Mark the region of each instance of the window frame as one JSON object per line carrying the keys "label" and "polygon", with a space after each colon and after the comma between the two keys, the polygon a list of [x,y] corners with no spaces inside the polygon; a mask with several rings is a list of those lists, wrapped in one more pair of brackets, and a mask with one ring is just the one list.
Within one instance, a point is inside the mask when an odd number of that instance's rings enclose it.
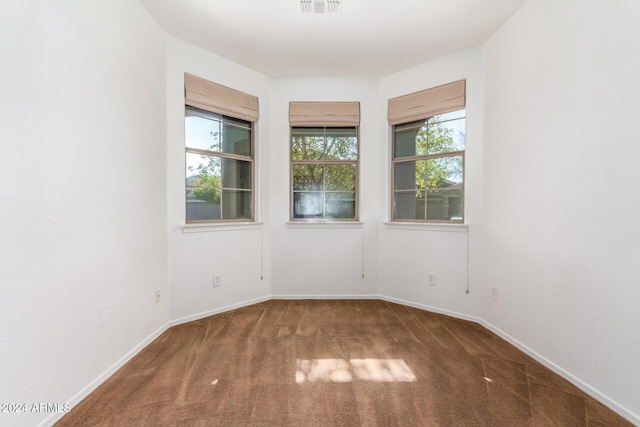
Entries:
{"label": "window frame", "polygon": [[[219,113],[191,105],[185,103],[184,118],[187,119],[187,110],[189,109],[204,118],[212,118],[220,120],[221,125],[227,120],[244,122],[248,125],[248,129],[250,133],[250,150],[251,156],[246,156],[220,151],[213,151],[197,148],[187,147],[186,128],[186,123],[185,126],[184,145],[185,149],[184,162],[185,189],[184,204],[185,224],[190,225],[210,225],[248,222],[253,223],[256,221],[256,166],[255,122]],[[186,178],[187,166],[187,153],[215,157],[222,159],[250,162],[251,186],[249,191],[251,194],[251,212],[249,218],[223,218],[222,195],[224,188],[222,185],[222,170],[221,173],[221,182],[220,190],[221,196],[220,215],[221,219],[208,219],[198,220],[188,219],[187,210],[187,203],[188,187]],[[240,190],[237,188],[230,188],[234,190]]]}
{"label": "window frame", "polygon": [[[465,206],[466,201],[466,125],[467,115],[466,106],[460,109],[434,114],[428,117],[404,123],[398,123],[390,126],[391,130],[390,159],[390,222],[395,223],[439,224],[453,224],[457,225],[466,224]],[[446,158],[450,157],[462,157],[462,181],[460,189],[461,193],[461,218],[454,220],[442,220],[428,219],[426,214],[427,206],[427,190],[425,187],[425,219],[396,218],[396,199],[395,178],[395,169],[397,164],[404,163]],[[465,145],[463,150],[459,150],[442,153],[418,155],[402,157],[396,157],[396,129],[404,126],[408,126],[422,122],[424,126],[428,126],[428,121],[437,116],[451,113],[464,110],[465,136]]]}
{"label": "window frame", "polygon": [[[324,125],[302,126],[298,126],[289,126],[289,209],[289,221],[297,223],[315,223],[360,222],[360,205],[359,201],[360,189],[360,125]],[[294,166],[303,164],[334,165],[355,165],[354,200],[354,216],[351,218],[328,218],[324,216],[326,206],[323,202],[323,218],[303,218],[295,217],[294,207]],[[324,133],[323,137],[326,139],[327,129],[338,128],[354,128],[356,136],[356,160],[293,160],[293,139],[294,129],[306,129],[304,128],[313,129],[322,128]],[[323,196],[327,191],[323,190]]]}

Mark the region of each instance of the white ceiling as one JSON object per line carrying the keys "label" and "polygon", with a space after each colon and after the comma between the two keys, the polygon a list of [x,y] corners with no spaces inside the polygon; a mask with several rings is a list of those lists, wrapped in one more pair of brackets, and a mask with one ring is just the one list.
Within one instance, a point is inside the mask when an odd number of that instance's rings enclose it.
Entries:
{"label": "white ceiling", "polygon": [[166,32],[176,37],[272,77],[383,76],[483,42],[511,16],[527,0],[342,0],[340,14],[304,14],[300,12],[299,0],[139,0]]}

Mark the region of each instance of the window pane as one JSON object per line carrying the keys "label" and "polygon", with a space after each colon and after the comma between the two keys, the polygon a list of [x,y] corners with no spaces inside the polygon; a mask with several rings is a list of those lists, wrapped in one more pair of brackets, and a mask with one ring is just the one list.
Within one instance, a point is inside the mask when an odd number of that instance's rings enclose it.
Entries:
{"label": "window pane", "polygon": [[427,220],[457,220],[462,220],[462,191],[460,186],[441,190],[427,190]]}
{"label": "window pane", "polygon": [[423,128],[425,121],[421,121],[394,127],[394,158],[410,157],[418,155],[422,155],[426,153],[426,137],[423,137],[422,151],[417,145],[418,134]]}
{"label": "window pane", "polygon": [[210,113],[206,117],[197,110],[187,107],[185,118],[185,144],[187,147],[213,151],[221,151],[222,147],[220,142],[221,132],[221,117]]}
{"label": "window pane", "polygon": [[356,177],[356,169],[355,165],[324,165],[325,173],[325,189],[328,191],[355,191]]}
{"label": "window pane", "polygon": [[251,206],[252,196],[251,191],[231,190],[224,189],[222,192],[222,219],[250,219],[252,210]]}
{"label": "window pane", "polygon": [[220,208],[221,186],[221,171],[220,158],[213,156],[207,156],[190,153],[186,153],[186,216],[187,220],[206,220],[221,219]]}
{"label": "window pane", "polygon": [[324,214],[323,210],[324,202],[324,192],[298,192],[294,191],[294,207],[293,218],[323,218]]}
{"label": "window pane", "polygon": [[[358,146],[357,127],[292,127],[291,132],[291,154],[292,160],[293,218],[354,219],[357,211],[356,198]],[[315,163],[303,164],[308,161]]]}
{"label": "window pane", "polygon": [[332,160],[357,160],[358,149],[357,146],[357,134],[355,126],[350,128],[326,128],[326,154],[324,158]]}
{"label": "window pane", "polygon": [[[437,188],[446,188],[463,183],[462,182],[463,168],[463,161],[462,156],[452,156],[448,157],[445,157],[427,160],[422,170],[416,172],[417,176],[423,169],[426,173],[426,187],[430,189]],[[421,163],[425,162],[417,162]]]}
{"label": "window pane", "polygon": [[425,203],[425,191],[409,190],[402,191],[394,191],[394,219],[419,220],[426,220]]}
{"label": "window pane", "polygon": [[249,157],[252,155],[251,150],[251,124],[248,122],[244,122],[239,120],[227,118],[225,116],[223,124],[223,133],[222,152],[227,153],[241,155]]}
{"label": "window pane", "polygon": [[[253,170],[252,123],[185,105],[186,208],[186,221],[214,221],[236,219],[253,219]],[[228,155],[241,156],[241,160],[225,158]]]}
{"label": "window pane", "polygon": [[453,156],[427,160],[427,172],[426,215],[428,220],[462,220],[463,213],[462,208],[463,159],[462,156]]}
{"label": "window pane", "polygon": [[428,154],[437,154],[457,151],[461,151],[465,149],[465,118],[446,121],[429,121],[427,139]]}
{"label": "window pane", "polygon": [[463,156],[451,156],[441,158],[394,163],[394,219],[439,220],[462,220],[462,205]]}
{"label": "window pane", "polygon": [[293,191],[304,190],[324,190],[324,165],[308,164],[301,165],[293,165]]}
{"label": "window pane", "polygon": [[327,192],[325,198],[325,218],[344,219],[351,219],[355,218],[355,192]]}
{"label": "window pane", "polygon": [[403,162],[395,163],[394,168],[394,190],[412,190],[416,189],[416,161],[409,161]]}
{"label": "window pane", "polygon": [[249,157],[252,155],[251,150],[251,123],[213,113],[187,106],[185,111],[185,143],[186,147],[218,152],[241,155]]}
{"label": "window pane", "polygon": [[435,122],[452,120],[456,119],[465,118],[466,112],[466,110],[462,109],[463,110],[459,110],[435,116],[430,119],[431,122]]}
{"label": "window pane", "polygon": [[421,213],[425,210],[420,208],[420,200],[422,193],[419,188],[424,185],[424,171],[426,167],[426,161],[415,161],[399,162],[394,165],[394,218],[399,219],[425,219]]}
{"label": "window pane", "polygon": [[324,128],[292,128],[292,148],[291,152],[292,156],[292,160],[319,160],[324,158],[326,149],[324,134]]}
{"label": "window pane", "polygon": [[428,121],[421,121],[400,125],[394,126],[394,157],[397,158],[438,154],[465,150],[465,110],[460,110],[430,118]]}
{"label": "window pane", "polygon": [[[450,155],[456,152],[465,150],[465,109],[433,116],[428,119],[394,126],[393,155],[393,219],[416,220],[463,221],[463,155]],[[411,161],[400,161],[408,157],[418,158]]]}
{"label": "window pane", "polygon": [[252,189],[251,162],[222,158],[222,169],[222,187],[230,189]]}
{"label": "window pane", "polygon": [[357,160],[357,132],[355,127],[345,128],[303,128],[297,127],[292,129],[292,160]]}

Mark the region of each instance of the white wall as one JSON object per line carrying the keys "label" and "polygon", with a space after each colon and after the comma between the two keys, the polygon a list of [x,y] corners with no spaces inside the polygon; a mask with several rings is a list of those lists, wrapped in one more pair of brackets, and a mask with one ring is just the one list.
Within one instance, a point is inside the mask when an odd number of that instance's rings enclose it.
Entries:
{"label": "white wall", "polygon": [[607,1],[603,0],[531,0],[486,43],[485,198],[484,202],[486,263],[485,285],[498,287],[498,302],[487,304],[483,318],[550,361],[580,385],[640,425],[640,287],[640,203],[638,187],[640,180],[640,146],[636,135],[640,104],[640,26],[640,3],[634,0]]}
{"label": "white wall", "polygon": [[[61,0],[53,2],[43,1],[0,2],[0,119],[1,123],[0,190],[0,402],[35,403],[74,403],[125,355],[167,323],[167,271],[165,158],[165,45],[163,32],[138,3],[124,0]],[[0,414],[0,425],[32,425],[63,414],[39,413]],[[154,304],[154,291],[158,287],[163,295],[162,304]]]}
{"label": "white wall", "polygon": [[[466,95],[465,206],[465,220],[468,226],[446,225],[426,225],[380,224],[379,259],[379,293],[384,296],[419,306],[455,314],[462,317],[472,317],[479,314],[478,305],[482,293],[481,284],[477,279],[481,270],[482,185],[484,84],[482,47],[476,47],[387,76],[380,79],[378,123],[378,132],[383,141],[378,166],[380,180],[378,190],[382,198],[379,217],[388,222],[390,215],[389,177],[390,169],[390,129],[387,123],[387,104],[389,99],[463,79],[467,80]],[[427,273],[436,274],[436,286],[427,286]],[[466,294],[468,275],[470,292]]]}
{"label": "white wall", "polygon": [[[171,322],[180,322],[271,297],[382,297],[486,322],[631,419],[640,424],[640,369],[635,362],[640,351],[637,278],[640,274],[640,204],[634,184],[640,182],[639,151],[631,127],[640,108],[640,62],[638,58],[640,5],[636,2],[531,0],[484,45],[381,78],[272,79],[164,34],[136,1],[56,1],[0,3],[0,53],[4,59],[0,73],[0,118],[3,130],[0,163],[0,329],[0,401],[74,403],[124,360]],[[386,122],[387,99],[461,79],[467,78],[466,226],[415,226],[383,225],[389,218],[389,128]],[[184,231],[184,71],[259,97],[261,116],[257,127],[258,225],[233,227],[213,226],[202,232]],[[289,101],[359,101],[361,105],[361,224],[338,226],[289,225]],[[13,425],[34,425],[49,414],[1,415]],[[425,284],[428,271],[438,275],[435,288]],[[212,274],[222,274],[223,286],[213,289]],[[498,302],[489,301],[489,287],[498,287]],[[160,305],[154,305],[153,290],[159,288],[163,296]]]}
{"label": "white wall", "polygon": [[[270,179],[268,166],[271,153],[269,99],[269,79],[263,75],[167,35],[167,139],[168,167],[167,172],[169,244],[169,280],[171,292],[170,318],[179,321],[203,316],[265,298],[271,294],[269,231],[266,226],[254,225],[230,227],[224,226],[211,226],[200,232],[185,232],[184,80],[184,72],[190,73],[219,84],[257,96],[259,100],[260,116],[256,128],[257,193],[259,198],[257,219],[268,224],[270,202],[269,185]],[[222,285],[214,289],[212,285],[214,273],[222,275]],[[191,227],[191,231],[199,227]]]}
{"label": "white wall", "polygon": [[[474,292],[467,294],[467,227],[436,227],[439,231],[403,227],[399,229],[381,226],[389,217],[389,129],[386,123],[386,105],[389,98],[465,78],[468,84],[467,157],[467,216],[469,235],[475,239],[470,243],[470,272],[480,278],[482,166],[483,99],[482,48],[478,47],[380,79],[366,78],[321,78],[273,79],[271,85],[271,119],[272,127],[270,172],[271,184],[271,259],[273,272],[272,289],[276,297],[370,297],[379,295],[470,317],[478,313],[477,306],[481,290],[479,281],[470,280]],[[290,101],[357,101],[361,102],[360,151],[361,216],[362,224],[337,226],[329,224],[299,225],[289,223],[289,140],[288,107]],[[434,288],[426,286],[426,272],[436,272],[439,284]]]}
{"label": "white wall", "polygon": [[[271,106],[272,128],[271,161],[270,166],[271,180],[273,294],[279,297],[358,297],[376,294],[377,278],[377,240],[378,206],[382,196],[379,191],[378,171],[376,167],[381,150],[380,139],[376,132],[377,102],[377,83],[375,79],[365,78],[302,78],[298,79],[273,79],[272,84],[272,101]],[[290,154],[289,101],[351,101],[360,102],[361,115],[360,132],[360,194],[361,224],[289,224]]]}

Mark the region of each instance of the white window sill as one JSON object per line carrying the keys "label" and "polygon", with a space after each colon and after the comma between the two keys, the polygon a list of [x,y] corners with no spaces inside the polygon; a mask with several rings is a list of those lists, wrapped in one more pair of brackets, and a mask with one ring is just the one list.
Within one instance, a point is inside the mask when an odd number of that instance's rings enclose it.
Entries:
{"label": "white window sill", "polygon": [[231,222],[227,223],[217,223],[195,224],[186,224],[182,226],[183,233],[217,232],[225,231],[249,230],[262,228],[263,223],[259,222]]}
{"label": "white window sill", "polygon": [[384,226],[388,229],[409,230],[429,231],[448,232],[466,233],[469,225],[465,224],[430,223],[406,222],[384,222]]}
{"label": "white window sill", "polygon": [[318,220],[314,221],[287,221],[287,228],[300,229],[359,229],[363,227],[364,223],[357,221],[327,221]]}

